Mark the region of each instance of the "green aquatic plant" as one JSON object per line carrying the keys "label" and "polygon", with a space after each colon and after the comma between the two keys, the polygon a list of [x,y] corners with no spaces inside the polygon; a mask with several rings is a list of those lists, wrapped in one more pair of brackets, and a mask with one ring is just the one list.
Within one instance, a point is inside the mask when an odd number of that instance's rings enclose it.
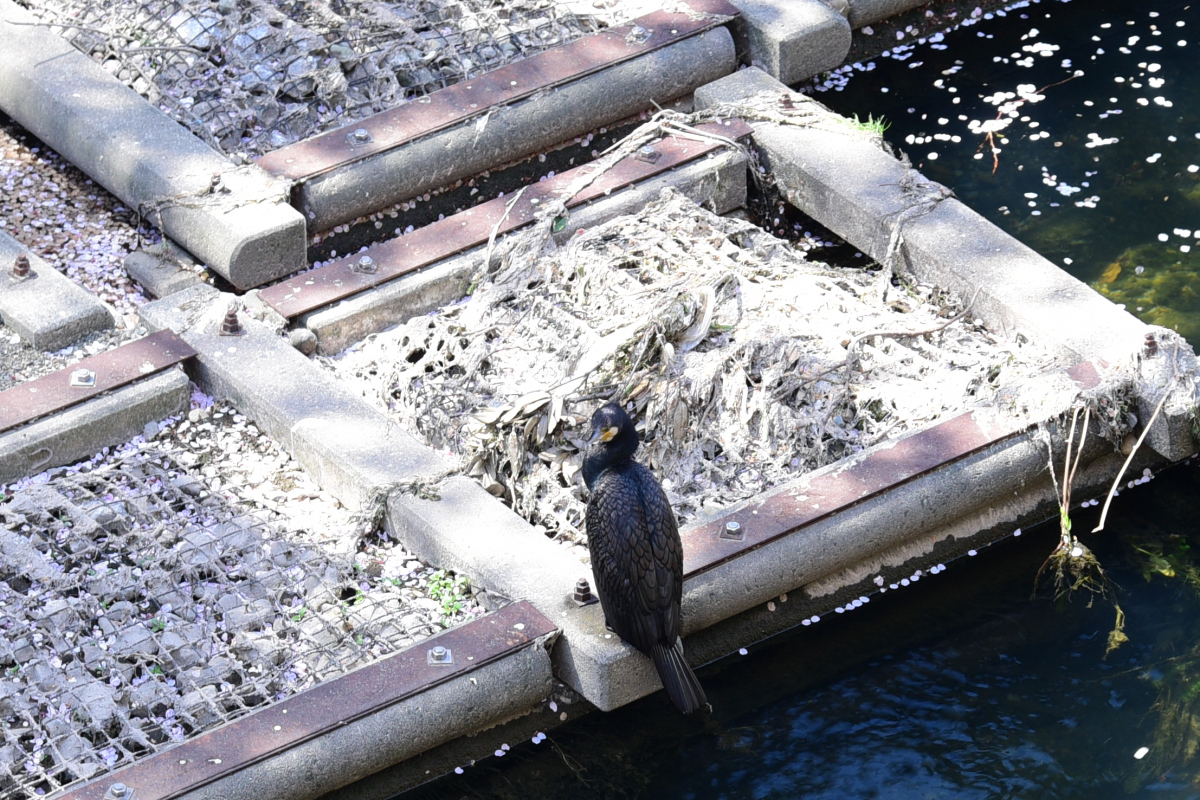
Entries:
{"label": "green aquatic plant", "polygon": [[1115,609],[1116,619],[1107,639],[1106,656],[1128,641],[1125,631],[1125,615],[1115,598],[1111,583],[1096,556],[1072,531],[1072,523],[1069,512],[1072,488],[1087,436],[1091,414],[1090,408],[1084,407],[1081,431],[1077,442],[1075,436],[1081,409],[1077,406],[1072,413],[1062,474],[1063,479],[1060,485],[1056,476],[1052,457],[1048,459],[1049,471],[1059,497],[1060,540],[1056,548],[1047,558],[1035,577],[1035,589],[1048,567],[1053,579],[1055,599],[1062,600],[1082,590],[1089,592],[1088,607],[1097,597],[1109,599]]}
{"label": "green aquatic plant", "polygon": [[866,120],[860,120],[857,114],[854,114],[852,118],[840,117],[841,122],[852,129],[860,132],[865,133],[878,137],[882,137],[886,130],[891,127],[891,123],[885,120],[882,116],[877,119],[868,113]]}

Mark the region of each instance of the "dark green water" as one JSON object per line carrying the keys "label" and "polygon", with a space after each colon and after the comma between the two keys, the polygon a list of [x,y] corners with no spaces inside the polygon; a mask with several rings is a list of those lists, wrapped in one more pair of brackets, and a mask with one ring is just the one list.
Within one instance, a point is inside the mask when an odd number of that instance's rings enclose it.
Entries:
{"label": "dark green water", "polygon": [[[1174,1],[1080,0],[1030,4],[945,34],[941,40],[904,45],[858,70],[846,69],[830,82],[845,85],[814,94],[840,113],[884,118],[891,123],[885,138],[906,152],[925,175],[952,188],[963,201],[1063,268],[1107,294],[1147,322],[1175,328],[1195,342],[1200,336],[1200,295],[1196,291],[1200,262],[1200,31],[1200,5]],[[987,140],[986,127],[1000,127]]]}
{"label": "dark green water", "polygon": [[[914,798],[1200,798],[1200,764],[1175,745],[1200,739],[1200,573],[1193,567],[1200,544],[1200,467],[1185,464],[1117,497],[1104,533],[1082,535],[1112,578],[1113,597],[1125,612],[1128,643],[1104,655],[1115,612],[1112,600],[1080,594],[1056,602],[1045,587],[1033,598],[1036,574],[1057,541],[1057,523],[1026,531],[900,592],[884,594],[851,614],[835,615],[701,671],[715,713],[708,721],[681,718],[660,694],[610,714],[595,713],[554,731],[540,744],[526,742],[404,796],[406,800],[456,798]],[[924,172],[1012,234],[1149,321],[1200,337],[1200,301],[1193,292],[1200,260],[1200,166],[1200,99],[1200,8],[1176,2],[1037,2],[892,55],[871,68],[834,76],[845,88],[817,96],[846,114],[884,116],[893,124],[886,134]],[[999,105],[1020,99],[1017,86],[1045,98],[1016,105],[1017,116],[987,142],[978,124],[996,118]],[[1097,507],[1074,512],[1076,531],[1096,526]]]}

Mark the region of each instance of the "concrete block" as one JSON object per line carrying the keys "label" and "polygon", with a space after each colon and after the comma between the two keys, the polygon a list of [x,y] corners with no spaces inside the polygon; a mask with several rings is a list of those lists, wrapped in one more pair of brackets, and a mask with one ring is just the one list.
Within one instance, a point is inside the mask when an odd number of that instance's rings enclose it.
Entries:
{"label": "concrete block", "polygon": [[[952,291],[965,300],[975,297],[972,314],[1005,337],[1020,331],[1075,361],[1094,360],[1121,364],[1140,348],[1148,327],[954,198],[939,185],[931,182],[887,152],[877,138],[840,123],[840,118],[815,101],[793,94],[794,101],[816,114],[816,121],[802,126],[755,122],[753,138],[763,162],[789,201],[876,260],[886,258],[895,226],[902,225],[895,269]],[[733,99],[737,89],[778,95],[788,89],[777,81],[773,86],[761,74],[739,75],[697,90],[697,104]]]}
{"label": "concrete block", "polygon": [[187,410],[190,400],[190,382],[181,369],[172,368],[137,383],[122,387],[55,414],[0,434],[0,484],[54,467],[69,464],[93,456],[105,447],[124,443],[141,434],[147,424]]}
{"label": "concrete block", "polygon": [[717,28],[511,105],[494,109],[481,129],[475,120],[425,137],[388,152],[316,176],[297,187],[301,207],[313,230],[323,230],[550,146],[650,108],[652,101],[663,104],[736,69],[733,40],[726,28]]}
{"label": "concrete block", "polygon": [[438,486],[439,500],[425,499],[403,492],[394,492],[388,499],[387,523],[389,531],[424,560],[469,575],[481,585],[509,597],[527,600],[562,630],[552,655],[556,675],[602,710],[612,710],[662,687],[651,661],[605,629],[599,603],[579,608],[566,598],[581,576],[596,586],[590,570],[563,546],[551,541],[467,477],[455,477]]}
{"label": "concrete block", "polygon": [[849,0],[848,19],[851,28],[856,30],[862,26],[875,23],[910,10],[919,6],[928,4],[929,0]]}
{"label": "concrete block", "polygon": [[753,66],[735,72],[697,88],[693,94],[694,108],[699,111],[725,103],[734,103],[761,93],[773,94],[777,97],[788,88],[759,67]]}
{"label": "concrete block", "polygon": [[1196,452],[1195,417],[1198,400],[1195,379],[1198,363],[1193,347],[1174,330],[1153,326],[1148,328],[1143,347],[1137,360],[1137,375],[1135,385],[1138,419],[1143,425],[1149,422],[1161,400],[1163,404],[1156,421],[1147,434],[1144,443],[1166,459],[1176,463]]}
{"label": "concrete block", "polygon": [[228,399],[278,442],[310,472],[316,482],[352,509],[367,509],[395,484],[445,472],[451,464],[343,386],[290,345],[289,340],[244,312],[239,315],[244,334],[237,336],[219,336],[222,319],[235,298],[202,284],[141,307],[141,320],[151,331],[171,328],[199,353],[188,365],[194,380],[205,392]]}
{"label": "concrete block", "polygon": [[167,240],[130,253],[124,260],[123,266],[130,277],[146,290],[152,297],[160,298],[203,282],[198,273],[198,264],[185,252]]}
{"label": "concrete block", "polygon": [[742,13],[733,25],[739,60],[762,69],[785,84],[794,84],[840,65],[848,55],[852,38],[850,24],[844,16],[820,0],[730,0]]}
{"label": "concrete block", "polygon": [[[0,108],[127,204],[158,224],[168,235],[239,288],[249,288],[295,271],[306,264],[306,232],[303,217],[288,204],[289,186],[253,166],[236,167],[107,72],[100,65],[43,26],[11,0],[0,0]],[[218,173],[226,190],[212,191],[211,180]]]}
{"label": "concrete block", "polygon": [[[114,317],[108,307],[92,294],[59,272],[46,262],[24,248],[18,241],[0,232],[0,320],[34,348],[49,351],[62,349],[87,334],[114,326]],[[27,255],[32,273],[23,280],[13,278],[9,273],[16,258],[21,253]]]}
{"label": "concrete block", "polygon": [[[486,247],[479,247],[302,317],[300,322],[317,336],[322,354],[333,354],[373,333],[444,305],[465,295],[473,278],[481,267]],[[623,214],[633,213],[658,195],[663,189],[672,188],[720,215],[744,205],[746,198],[746,160],[739,152],[723,152],[682,166],[677,169],[572,210],[569,225],[555,237],[563,243],[579,229],[593,227]],[[502,247],[510,236],[498,240]]]}

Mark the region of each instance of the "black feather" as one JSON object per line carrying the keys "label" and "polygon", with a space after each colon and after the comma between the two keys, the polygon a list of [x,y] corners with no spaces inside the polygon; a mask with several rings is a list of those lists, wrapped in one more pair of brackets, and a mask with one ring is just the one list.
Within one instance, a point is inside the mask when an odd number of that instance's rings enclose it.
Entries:
{"label": "black feather", "polygon": [[[586,523],[592,566],[607,624],[620,637],[651,658],[671,699],[683,713],[691,713],[707,704],[705,693],[684,657],[680,638],[683,552],[675,518],[660,484],[649,469],[632,459],[639,443],[633,423],[617,403],[608,403],[593,414],[593,443],[583,462],[583,476],[592,493],[587,510]],[[617,434],[603,442],[601,434],[614,428]]]}

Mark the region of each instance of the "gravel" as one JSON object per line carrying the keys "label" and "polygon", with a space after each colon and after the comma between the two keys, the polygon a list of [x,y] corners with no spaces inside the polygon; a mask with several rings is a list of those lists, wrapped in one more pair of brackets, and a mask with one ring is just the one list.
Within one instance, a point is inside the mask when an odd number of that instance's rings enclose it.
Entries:
{"label": "gravel", "polygon": [[0,111],[0,229],[127,317],[135,316],[137,307],[148,300],[123,270],[123,257],[141,245],[160,240],[156,230],[123,206],[121,202]]}

